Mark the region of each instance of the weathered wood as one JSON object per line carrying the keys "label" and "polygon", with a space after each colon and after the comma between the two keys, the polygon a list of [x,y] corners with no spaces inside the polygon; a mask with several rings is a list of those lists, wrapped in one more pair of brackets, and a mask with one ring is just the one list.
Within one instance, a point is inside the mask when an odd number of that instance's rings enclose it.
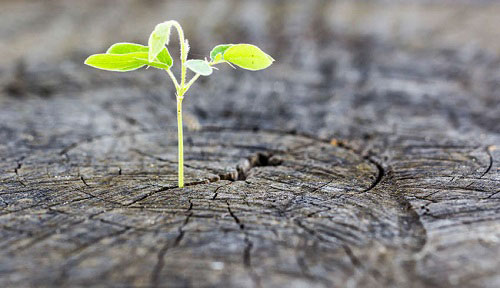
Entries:
{"label": "weathered wood", "polygon": [[[356,31],[342,32],[326,11],[378,9],[376,4],[333,4],[326,1],[275,2],[245,1],[192,1],[150,2],[145,9],[143,1],[115,2],[106,7],[53,1],[46,5],[18,1],[2,3],[11,16],[28,15],[11,26],[17,35],[1,31],[19,49],[6,52],[13,60],[2,59],[0,73],[0,287],[293,287],[500,287],[500,166],[500,94],[500,57],[481,48],[474,50],[449,42],[452,48],[442,49],[443,41],[417,50],[412,41],[373,31],[361,37]],[[183,10],[195,56],[213,44],[207,35],[222,35],[228,42],[263,42],[278,61],[270,70],[258,74],[222,69],[192,89],[185,101],[188,129],[185,140],[187,188],[176,189],[176,133],[172,89],[157,69],[124,74],[95,71],[81,66],[82,57],[113,42],[138,39],[157,22],[174,14],[155,19],[139,18],[115,39],[107,14],[122,15],[127,8],[161,13],[163,7]],[[36,51],[24,46],[32,40],[28,19],[40,25],[41,34],[58,41],[67,40],[66,46],[47,43],[47,50]],[[71,35],[85,35],[85,31],[100,29],[83,49],[77,50],[69,34],[56,39],[58,24],[65,24]],[[232,32],[216,32],[223,23],[190,23],[187,18],[200,16],[200,11],[211,11],[230,23]],[[498,5],[484,6],[469,5],[452,8],[467,15],[481,15],[485,10],[499,11]],[[66,14],[57,12],[56,6],[81,16],[85,25],[69,25]],[[439,4],[415,6],[421,10],[443,11]],[[69,61],[42,65],[44,57]]]}

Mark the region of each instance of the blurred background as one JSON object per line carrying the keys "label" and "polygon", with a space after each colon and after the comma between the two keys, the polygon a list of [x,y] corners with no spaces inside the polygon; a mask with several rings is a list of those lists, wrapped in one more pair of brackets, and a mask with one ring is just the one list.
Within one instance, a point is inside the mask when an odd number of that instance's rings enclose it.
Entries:
{"label": "blurred background", "polygon": [[121,41],[132,41],[146,43],[150,32],[155,24],[170,19],[175,19],[181,22],[192,44],[194,54],[205,55],[215,44],[229,42],[252,42],[265,46],[272,53],[281,56],[279,61],[301,65],[318,57],[315,45],[327,45],[336,34],[371,36],[378,39],[418,48],[436,47],[471,48],[483,47],[495,53],[500,53],[500,37],[499,20],[500,4],[495,1],[392,1],[268,0],[110,0],[103,1],[95,0],[77,1],[73,0],[1,0],[1,64],[8,65],[22,59],[32,63],[51,63],[62,60],[77,59],[93,52],[106,49],[110,44]]}
{"label": "blurred background", "polygon": [[[157,23],[171,19],[179,20],[191,44],[191,58],[204,58],[215,45],[222,43],[254,43],[278,60],[269,70],[255,73],[224,67],[208,80],[204,78],[189,94],[185,109],[193,125],[222,125],[306,131],[323,136],[338,136],[352,138],[375,133],[423,134],[438,136],[451,129],[454,138],[469,132],[487,138],[481,131],[483,124],[498,120],[500,31],[500,3],[496,1],[417,1],[239,0],[84,0],[47,0],[43,1],[1,0],[0,5],[0,82],[2,98],[63,96],[76,97],[92,94],[96,103],[105,98],[97,94],[115,94],[114,101],[104,103],[108,110],[121,111],[134,100],[146,98],[150,102],[136,105],[137,111],[129,111],[129,122],[149,128],[174,125],[173,90],[165,75],[157,70],[151,69],[122,74],[97,71],[81,64],[88,55],[103,52],[112,44],[118,42],[134,42],[146,44],[149,34]],[[159,104],[163,105],[154,118],[144,112]],[[176,42],[172,42],[171,53],[177,52]],[[499,133],[499,126],[487,128]]]}

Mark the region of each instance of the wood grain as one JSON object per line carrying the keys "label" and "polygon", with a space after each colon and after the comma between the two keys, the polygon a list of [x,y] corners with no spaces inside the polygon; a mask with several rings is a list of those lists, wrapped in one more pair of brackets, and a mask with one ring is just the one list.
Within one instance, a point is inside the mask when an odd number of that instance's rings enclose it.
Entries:
{"label": "wood grain", "polygon": [[[0,287],[498,287],[500,263],[500,136],[500,58],[487,42],[477,40],[479,47],[466,46],[467,39],[485,39],[495,31],[474,32],[450,41],[429,41],[427,46],[414,44],[428,30],[454,36],[455,26],[414,19],[416,33],[400,32],[408,38],[363,28],[376,20],[384,4],[332,4],[327,1],[227,1],[111,1],[96,7],[92,1],[7,1],[1,4],[9,13],[0,24],[18,16],[20,21],[2,27],[16,49],[0,47],[10,58],[0,64]],[[96,71],[81,65],[85,56],[118,41],[138,41],[157,22],[173,16],[185,24],[193,56],[201,59],[216,41],[256,43],[278,60],[270,69],[255,74],[225,67],[208,79],[202,78],[185,98],[186,131],[185,140],[187,188],[176,189],[176,137],[173,89],[161,72],[152,68],[125,74]],[[460,4],[446,11],[446,2],[434,4],[416,1],[404,10],[437,11],[431,18],[444,13],[476,19],[487,7],[494,11],[496,4]],[[117,26],[108,15],[136,17],[134,24]],[[354,19],[369,21],[355,29],[335,28]],[[334,21],[326,11],[342,12],[343,17]],[[151,17],[141,16],[147,9]]]}

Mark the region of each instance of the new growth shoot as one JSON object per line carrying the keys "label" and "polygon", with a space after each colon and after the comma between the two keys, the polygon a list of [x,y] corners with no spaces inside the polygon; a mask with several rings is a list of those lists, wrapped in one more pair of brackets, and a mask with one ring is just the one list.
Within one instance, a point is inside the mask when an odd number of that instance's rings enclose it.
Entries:
{"label": "new growth shoot", "polygon": [[[180,188],[184,187],[183,142],[182,105],[186,93],[200,76],[208,76],[212,74],[215,65],[225,63],[233,66],[232,64],[247,70],[255,71],[265,69],[273,63],[274,59],[255,46],[248,44],[225,44],[214,47],[210,54],[210,62],[206,59],[192,59],[188,60],[189,44],[180,25],[177,21],[171,20],[157,25],[149,37],[148,46],[131,43],[117,43],[113,45],[103,54],[95,54],[90,56],[85,60],[85,64],[99,69],[120,72],[126,72],[136,70],[145,66],[149,66],[164,70],[175,85],[177,105],[178,143],[178,184]],[[181,71],[180,80],[177,79],[171,70],[173,60],[166,46],[169,42],[170,34],[172,27],[178,32],[181,52],[180,57]],[[187,69],[191,70],[194,74],[190,80],[186,80]]]}

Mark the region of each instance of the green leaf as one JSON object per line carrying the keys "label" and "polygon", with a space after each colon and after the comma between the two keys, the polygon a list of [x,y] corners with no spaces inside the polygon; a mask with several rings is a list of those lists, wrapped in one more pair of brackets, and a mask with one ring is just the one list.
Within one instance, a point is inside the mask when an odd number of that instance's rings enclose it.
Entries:
{"label": "green leaf", "polygon": [[[148,52],[149,50],[148,46],[132,43],[116,43],[109,48],[106,53],[109,54],[125,54],[137,52]],[[159,62],[166,64],[169,68],[163,68],[168,69],[173,65],[173,60],[167,48],[164,48],[156,57]],[[154,66],[153,64],[149,66]],[[153,63],[155,62],[157,61],[153,61]]]}
{"label": "green leaf", "polygon": [[86,59],[85,64],[99,69],[111,71],[123,72],[132,71],[140,68],[146,65],[154,67],[161,69],[169,69],[170,66],[161,62],[153,61],[152,62],[148,61],[148,52],[134,52],[136,53],[120,54],[98,54],[92,55]]}
{"label": "green leaf", "polygon": [[145,64],[146,65],[161,69],[168,69],[172,66],[161,62],[155,61],[148,61],[148,52],[135,52],[137,53],[122,54],[125,56],[131,56],[135,59]]}
{"label": "green leaf", "polygon": [[223,45],[218,45],[212,49],[211,54],[210,52],[210,57],[213,62],[220,62],[224,59],[223,56],[224,52],[230,47],[234,45],[232,44],[221,44]]}
{"label": "green leaf", "polygon": [[211,67],[207,61],[203,60],[190,60],[186,61],[186,67],[188,68],[194,72],[203,76],[209,76],[213,71],[212,67]]}
{"label": "green leaf", "polygon": [[133,57],[129,56],[131,54],[125,54],[121,55],[117,54],[95,54],[90,56],[86,59],[84,63],[92,67],[104,70],[122,72],[132,71],[140,68],[145,65],[143,62],[138,60]]}
{"label": "green leaf", "polygon": [[230,47],[226,50],[223,55],[224,60],[234,64],[244,69],[255,71],[264,69],[270,66],[274,62],[273,58],[265,53],[259,48],[256,46],[248,44],[238,44]]}
{"label": "green leaf", "polygon": [[149,58],[148,56],[149,61],[153,61],[158,55],[169,41],[171,27],[172,27],[175,21],[166,21],[155,26],[155,28],[151,34],[148,41],[149,51]]}
{"label": "green leaf", "polygon": [[157,59],[162,63],[166,64],[169,68],[165,68],[168,69],[173,65],[173,60],[167,48],[165,48],[157,55]]}
{"label": "green leaf", "polygon": [[137,52],[148,52],[149,48],[146,46],[138,44],[132,43],[116,43],[111,46],[106,52],[108,54],[125,54]]}

